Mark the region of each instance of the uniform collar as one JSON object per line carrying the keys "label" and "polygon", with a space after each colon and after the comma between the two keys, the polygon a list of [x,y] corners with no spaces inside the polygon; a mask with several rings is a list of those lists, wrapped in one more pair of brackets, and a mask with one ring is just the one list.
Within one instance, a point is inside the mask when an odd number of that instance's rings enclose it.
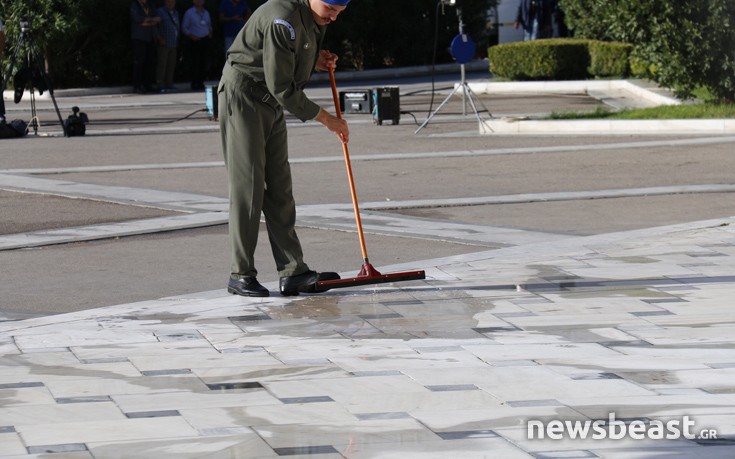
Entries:
{"label": "uniform collar", "polygon": [[301,7],[300,12],[301,18],[304,25],[308,28],[316,28],[321,34],[326,26],[319,26],[314,19],[309,0],[300,0]]}
{"label": "uniform collar", "polygon": [[305,25],[310,23],[306,20],[310,18],[313,23],[313,17],[311,9],[309,0],[300,0],[301,8],[300,10],[302,19]]}

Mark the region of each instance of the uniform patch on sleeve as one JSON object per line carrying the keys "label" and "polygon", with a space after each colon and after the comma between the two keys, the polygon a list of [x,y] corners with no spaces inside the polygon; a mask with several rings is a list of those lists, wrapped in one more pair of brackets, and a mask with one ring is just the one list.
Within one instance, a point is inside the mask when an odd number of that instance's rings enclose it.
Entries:
{"label": "uniform patch on sleeve", "polygon": [[284,26],[287,27],[290,33],[290,38],[293,42],[296,38],[296,33],[294,27],[287,21],[283,19],[275,19],[273,24],[279,24]]}

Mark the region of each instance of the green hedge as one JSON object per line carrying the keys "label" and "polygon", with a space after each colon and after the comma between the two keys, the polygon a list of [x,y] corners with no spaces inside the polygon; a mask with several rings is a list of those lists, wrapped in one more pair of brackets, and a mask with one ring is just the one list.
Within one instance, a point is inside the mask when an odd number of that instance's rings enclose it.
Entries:
{"label": "green hedge", "polygon": [[630,73],[629,56],[632,50],[632,45],[621,43],[595,41],[580,39],[565,39],[561,38],[508,43],[488,48],[488,56],[490,63],[490,71],[497,76],[513,80],[562,80],[585,79],[592,77],[626,77]]}
{"label": "green hedge", "polygon": [[618,1],[602,0],[558,0],[565,14],[566,22],[578,38],[631,43],[634,47],[631,62],[631,70],[634,75],[648,76],[661,86],[672,89],[679,98],[690,98],[698,88],[703,87],[719,102],[735,103],[735,6],[735,0],[711,0],[689,1],[654,0],[641,1],[623,0]]}
{"label": "green hedge", "polygon": [[588,46],[590,57],[590,62],[589,73],[596,77],[620,77],[624,78],[630,76],[630,55],[633,49],[631,44],[617,42],[589,41]]}

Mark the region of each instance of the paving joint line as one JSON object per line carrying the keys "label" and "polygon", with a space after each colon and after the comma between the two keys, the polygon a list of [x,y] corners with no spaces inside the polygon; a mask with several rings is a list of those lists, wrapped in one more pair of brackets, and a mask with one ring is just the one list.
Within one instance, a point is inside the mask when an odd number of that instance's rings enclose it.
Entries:
{"label": "paving joint line", "polygon": [[[678,147],[735,143],[735,136],[717,136],[691,139],[664,140],[576,145],[564,145],[560,146],[503,148],[480,150],[465,150],[438,152],[402,152],[374,154],[350,155],[350,162],[391,160],[445,158],[460,157],[476,157],[500,155],[533,154],[598,151],[660,147]],[[224,167],[224,161],[146,164],[52,168],[0,169],[0,174],[28,174],[32,175],[76,173],[81,172],[107,172],[141,170]],[[343,157],[339,155],[304,158],[290,158],[289,163],[294,164],[332,162],[344,162]]]}

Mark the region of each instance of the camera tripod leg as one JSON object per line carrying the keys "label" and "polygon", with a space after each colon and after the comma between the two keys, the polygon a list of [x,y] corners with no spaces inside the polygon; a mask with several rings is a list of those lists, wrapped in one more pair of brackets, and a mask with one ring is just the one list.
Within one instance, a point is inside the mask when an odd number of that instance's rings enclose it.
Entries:
{"label": "camera tripod leg", "polygon": [[22,42],[22,37],[18,40],[12,54],[9,62],[10,64],[7,73],[2,80],[2,85],[0,88],[0,118],[5,119],[6,109],[3,95],[15,67],[17,56],[19,52]]}
{"label": "camera tripod leg", "polygon": [[483,133],[488,129],[492,130],[483,121],[475,104],[474,98],[477,98],[477,101],[489,115],[491,119],[494,118],[492,114],[482,102],[480,98],[476,96],[470,87],[468,83],[464,82],[463,85],[463,92],[466,92],[470,104],[474,112],[475,116],[479,123]]}
{"label": "camera tripod leg", "polygon": [[[13,54],[10,60],[10,65],[7,73],[2,82],[2,86],[0,90],[0,119],[4,119],[6,112],[4,97],[1,97],[1,93],[5,90],[7,83],[12,75],[15,68],[17,59],[23,44],[26,43],[28,47],[28,54],[26,62],[29,67],[35,63],[35,69],[38,75],[40,75],[50,95],[57,117],[65,136],[68,134],[58,107],[49,78],[44,68],[43,63],[36,49],[30,32],[21,31],[19,38],[15,46]],[[36,118],[35,108],[35,99],[31,94],[32,121]],[[33,90],[33,81],[29,81],[31,88],[31,93]],[[34,132],[37,133],[37,119],[34,128]]]}
{"label": "camera tripod leg", "polygon": [[416,129],[415,134],[425,127],[431,120],[440,110],[451,98],[458,90],[459,86],[456,86],[452,91],[442,102],[437,108],[434,112],[432,112],[422,124]]}
{"label": "camera tripod leg", "polygon": [[48,91],[54,107],[57,117],[62,129],[64,136],[68,136],[68,133],[62,117],[55,97],[53,88],[48,76],[43,67],[43,62],[40,57],[41,56],[36,55],[36,63],[37,71],[41,76]]}
{"label": "camera tripod leg", "polygon": [[466,107],[467,99],[468,99],[476,117],[482,127],[484,133],[486,126],[477,109],[473,96],[477,99],[478,102],[490,116],[490,118],[494,118],[492,114],[482,102],[474,93],[466,81],[465,74],[465,65],[461,63],[461,80],[459,84],[455,86],[453,90],[427,119],[416,129],[415,134],[422,130],[461,87],[462,89],[462,98],[463,116],[467,116]]}

